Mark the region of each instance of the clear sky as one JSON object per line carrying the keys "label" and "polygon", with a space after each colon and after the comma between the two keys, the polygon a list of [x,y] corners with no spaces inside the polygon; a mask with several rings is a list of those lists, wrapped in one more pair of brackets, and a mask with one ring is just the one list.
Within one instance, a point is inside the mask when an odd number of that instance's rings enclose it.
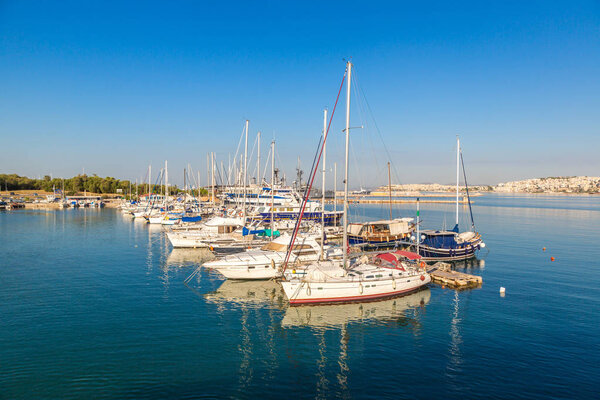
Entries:
{"label": "clear sky", "polygon": [[[71,176],[82,171],[125,179],[142,178],[150,162],[156,170],[168,159],[173,181],[182,183],[182,170],[188,162],[205,176],[207,151],[214,151],[227,165],[228,153],[234,153],[246,118],[250,120],[251,146],[257,129],[263,131],[263,160],[270,140],[275,136],[280,167],[292,176],[299,155],[304,169],[308,169],[322,128],[322,108],[332,108],[344,69],[344,58],[352,57],[364,99],[353,98],[352,126],[366,126],[352,131],[351,184],[370,187],[386,181],[385,164],[390,154],[396,173],[393,180],[403,183],[431,182],[450,183],[453,179],[455,136],[461,134],[467,171],[472,183],[491,183],[533,177],[565,175],[600,175],[600,3],[596,1],[394,2],[360,1],[328,2],[126,1],[0,1],[0,172],[32,176]],[[337,161],[340,178],[343,150],[342,136],[344,104],[343,99],[333,124],[328,162]],[[363,116],[367,100],[373,117]],[[384,150],[374,120],[388,151]]]}

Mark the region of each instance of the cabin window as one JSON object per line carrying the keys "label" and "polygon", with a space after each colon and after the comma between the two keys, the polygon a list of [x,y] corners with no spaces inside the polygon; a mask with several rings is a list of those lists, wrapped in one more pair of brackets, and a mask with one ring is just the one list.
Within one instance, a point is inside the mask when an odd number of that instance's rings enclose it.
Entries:
{"label": "cabin window", "polygon": [[235,230],[235,226],[218,226],[218,232],[219,234],[230,233],[234,231]]}
{"label": "cabin window", "polygon": [[365,277],[367,278],[367,279],[375,277],[373,275],[369,275]]}
{"label": "cabin window", "polygon": [[387,225],[383,224],[374,224],[376,225],[372,225],[372,232],[375,234],[389,234],[389,228]]}

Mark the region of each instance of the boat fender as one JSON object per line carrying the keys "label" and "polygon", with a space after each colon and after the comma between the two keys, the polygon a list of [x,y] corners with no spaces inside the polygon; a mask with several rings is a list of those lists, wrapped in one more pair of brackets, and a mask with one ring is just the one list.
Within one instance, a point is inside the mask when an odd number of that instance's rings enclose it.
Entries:
{"label": "boat fender", "polygon": [[275,269],[275,262],[272,258],[271,263],[271,268]]}
{"label": "boat fender", "polygon": [[396,288],[396,282],[394,278],[392,281],[392,286],[395,291]]}
{"label": "boat fender", "polygon": [[214,251],[214,250],[213,246],[209,246],[210,251]]}
{"label": "boat fender", "polygon": [[420,277],[421,281],[424,281],[425,279],[424,275],[421,275]]}
{"label": "boat fender", "polygon": [[359,283],[359,290],[360,294],[363,294],[363,287],[362,283]]}
{"label": "boat fender", "polygon": [[307,296],[311,296],[311,289],[309,285],[307,285],[307,287],[306,292]]}

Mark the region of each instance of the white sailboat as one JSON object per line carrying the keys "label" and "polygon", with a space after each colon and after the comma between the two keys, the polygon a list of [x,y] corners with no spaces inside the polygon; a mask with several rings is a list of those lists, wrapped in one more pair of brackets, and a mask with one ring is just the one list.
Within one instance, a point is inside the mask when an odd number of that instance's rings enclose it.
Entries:
{"label": "white sailboat", "polygon": [[[269,279],[282,276],[282,266],[285,260],[289,247],[291,237],[285,234],[259,248],[226,256],[218,260],[205,263],[204,267],[215,269],[228,279],[253,280]],[[325,246],[323,250],[315,235],[298,236],[291,250],[290,263],[297,267],[308,262],[316,261],[320,258],[322,250],[330,258],[341,258],[341,248]]]}
{"label": "white sailboat", "polygon": [[[413,262],[396,257],[396,263],[380,258],[369,258],[364,255],[349,265],[347,253],[348,245],[347,239],[348,213],[348,155],[349,147],[351,76],[352,64],[348,60],[346,72],[346,101],[345,180],[343,234],[343,258],[341,262],[337,260],[325,260],[316,262],[306,267],[306,275],[290,274],[285,274],[285,279],[281,282],[285,293],[291,305],[329,303],[376,300],[411,293],[423,287],[430,282],[430,277],[423,267]],[[325,143],[327,136],[327,131],[324,138]],[[287,264],[283,265],[286,270]]]}

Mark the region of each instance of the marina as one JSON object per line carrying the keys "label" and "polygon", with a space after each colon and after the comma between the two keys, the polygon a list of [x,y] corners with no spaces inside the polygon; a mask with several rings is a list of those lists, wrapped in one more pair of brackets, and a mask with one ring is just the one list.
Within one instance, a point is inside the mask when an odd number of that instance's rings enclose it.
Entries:
{"label": "marina", "polygon": [[3,2],[0,8],[0,70],[2,77],[0,138],[0,400],[60,399],[137,400],[155,399],[444,400],[486,399],[573,400],[597,398],[600,387],[600,184],[599,43],[600,9],[595,2],[289,2],[67,2]]}
{"label": "marina", "polygon": [[[489,247],[478,259],[454,264],[455,271],[481,276],[485,282],[479,289],[456,291],[436,284],[409,296],[375,302],[317,306],[289,307],[280,284],[273,281],[229,281],[216,271],[204,268],[190,281],[183,283],[198,266],[215,258],[209,250],[172,249],[165,235],[165,228],[131,219],[114,209],[17,210],[0,213],[0,229],[5,257],[2,266],[3,285],[0,289],[4,329],[0,330],[0,340],[12,346],[3,346],[0,380],[5,396],[52,397],[144,398],[157,396],[192,397],[200,393],[216,397],[253,397],[268,385],[273,393],[312,397],[331,392],[357,396],[364,392],[365,380],[379,382],[368,390],[372,397],[384,397],[392,387],[381,375],[381,370],[393,369],[395,379],[412,381],[419,398],[435,397],[439,390],[431,380],[448,387],[447,398],[465,398],[475,391],[485,396],[501,390],[505,397],[546,398],[545,386],[552,385],[554,397],[581,397],[594,392],[597,381],[592,366],[600,357],[594,346],[597,337],[600,275],[596,268],[588,268],[586,281],[578,280],[580,265],[594,265],[594,254],[585,251],[600,232],[600,204],[595,197],[572,198],[532,195],[483,195],[473,207]],[[451,208],[430,203],[421,209],[431,225],[441,225]],[[386,217],[388,210],[375,205],[362,205],[359,214],[375,219]],[[16,297],[12,295],[16,289],[27,287],[27,295]],[[409,204],[397,211],[407,215],[415,210]],[[506,287],[506,297],[499,296],[499,286]],[[517,221],[524,229],[510,231]],[[499,367],[507,363],[515,367],[508,369]],[[33,250],[20,252],[23,245]],[[424,372],[415,376],[414,367]]]}

